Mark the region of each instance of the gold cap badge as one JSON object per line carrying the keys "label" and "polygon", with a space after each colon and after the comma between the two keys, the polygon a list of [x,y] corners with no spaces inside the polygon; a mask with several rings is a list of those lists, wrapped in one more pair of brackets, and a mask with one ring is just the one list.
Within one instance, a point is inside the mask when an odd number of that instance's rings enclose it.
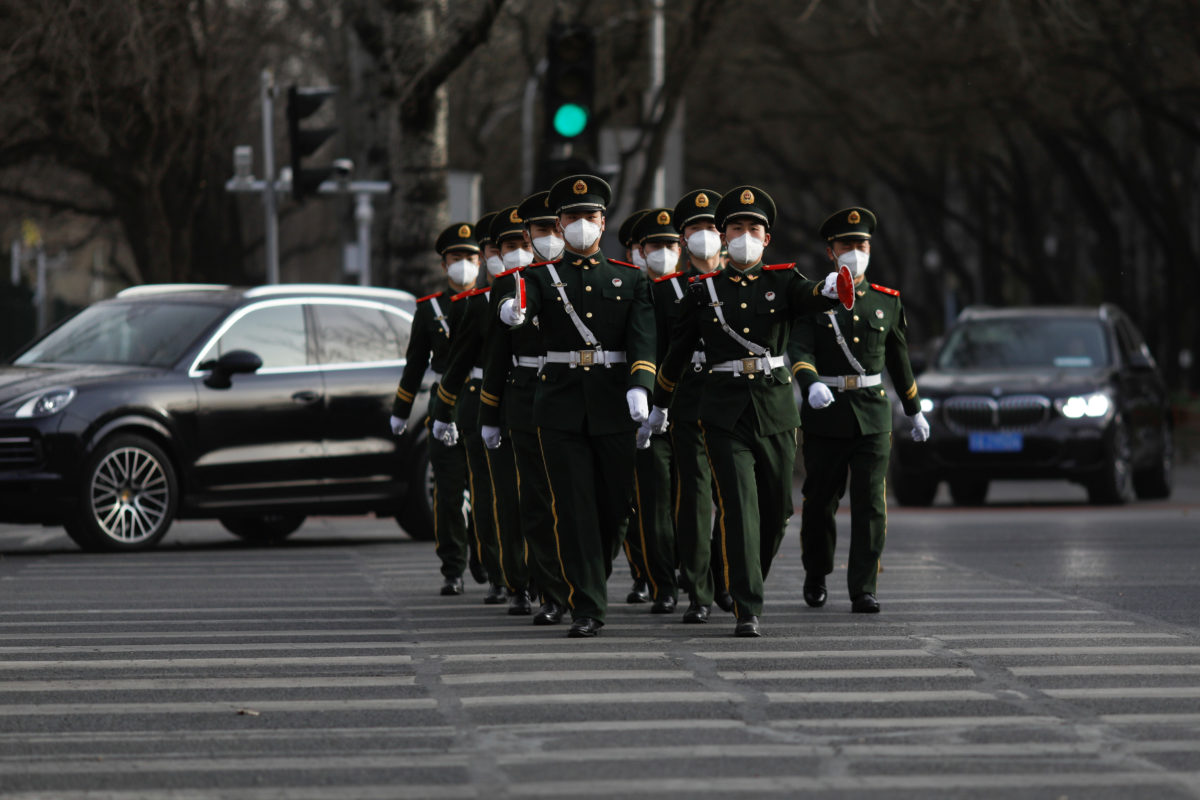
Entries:
{"label": "gold cap badge", "polygon": [[858,224],[861,220],[861,215],[855,210],[851,210],[847,218],[848,222],[851,224]]}
{"label": "gold cap badge", "polygon": [[745,189],[740,196],[740,202],[745,205],[752,205],[755,201],[754,193],[748,189]]}
{"label": "gold cap badge", "polygon": [[514,208],[510,213],[509,217],[509,221],[513,223],[519,223],[523,221],[519,216],[517,211],[518,210]]}
{"label": "gold cap badge", "polygon": [[464,224],[459,227],[457,234],[459,238],[466,239],[471,237],[471,230],[469,225]]}
{"label": "gold cap badge", "polygon": [[695,203],[696,207],[701,208],[705,208],[709,206],[709,200],[706,194],[701,193],[696,196]]}
{"label": "gold cap badge", "polygon": [[587,184],[581,179],[575,182],[572,188],[573,193],[577,195],[583,195],[587,193],[588,189]]}
{"label": "gold cap badge", "polygon": [[656,220],[658,225],[666,225],[670,224],[670,214],[666,211],[661,211],[658,215]]}

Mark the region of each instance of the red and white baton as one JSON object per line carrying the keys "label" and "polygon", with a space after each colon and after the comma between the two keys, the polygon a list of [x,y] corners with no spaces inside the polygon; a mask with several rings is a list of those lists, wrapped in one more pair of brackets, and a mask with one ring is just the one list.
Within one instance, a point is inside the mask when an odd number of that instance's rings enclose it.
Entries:
{"label": "red and white baton", "polygon": [[838,297],[844,307],[848,310],[852,310],[855,300],[854,283],[849,269],[846,265],[841,265],[838,271],[838,275],[836,285]]}

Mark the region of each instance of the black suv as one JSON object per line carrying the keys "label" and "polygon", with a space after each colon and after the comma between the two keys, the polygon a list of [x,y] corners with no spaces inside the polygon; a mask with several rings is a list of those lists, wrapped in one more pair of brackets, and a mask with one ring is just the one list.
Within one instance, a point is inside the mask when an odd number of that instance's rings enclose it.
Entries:
{"label": "black suv", "polygon": [[[387,419],[405,356],[415,302],[411,295],[395,290],[331,285],[278,285],[253,288],[180,284],[138,286],[82,310],[0,367],[0,522],[60,524],[82,548],[92,550],[141,550],[155,546],[176,518],[217,518],[231,532],[250,541],[280,540],[296,530],[308,514],[373,514],[391,516],[414,538],[432,539],[424,424],[399,438],[391,437]],[[414,419],[424,419],[424,405],[414,409]]]}
{"label": "black suv", "polygon": [[1138,330],[1120,309],[1107,303],[1097,308],[1061,307],[964,310],[948,333],[931,367],[918,378],[923,406],[933,432],[928,443],[913,443],[908,426],[897,419],[891,483],[897,501],[904,505],[930,505],[941,480],[947,480],[955,504],[983,504],[991,479],[1067,479],[1085,485],[1092,503],[1121,504],[1134,498],[1165,498],[1172,490],[1172,420],[1164,382]]}

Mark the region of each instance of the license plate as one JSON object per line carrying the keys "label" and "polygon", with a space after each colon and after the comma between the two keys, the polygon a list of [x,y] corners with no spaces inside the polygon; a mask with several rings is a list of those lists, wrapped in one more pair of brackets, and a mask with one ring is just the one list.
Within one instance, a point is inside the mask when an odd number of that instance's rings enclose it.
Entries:
{"label": "license plate", "polygon": [[1004,433],[969,433],[968,448],[970,452],[1020,452],[1023,448],[1023,435],[1019,433],[1008,432]]}

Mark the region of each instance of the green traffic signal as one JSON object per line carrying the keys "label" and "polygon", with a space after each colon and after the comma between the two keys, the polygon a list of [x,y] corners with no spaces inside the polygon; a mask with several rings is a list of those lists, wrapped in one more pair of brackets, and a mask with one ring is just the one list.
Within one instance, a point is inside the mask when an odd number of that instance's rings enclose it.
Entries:
{"label": "green traffic signal", "polygon": [[555,132],[561,136],[571,138],[579,135],[586,129],[589,119],[589,113],[587,109],[577,104],[567,103],[560,106],[553,115],[553,127]]}

